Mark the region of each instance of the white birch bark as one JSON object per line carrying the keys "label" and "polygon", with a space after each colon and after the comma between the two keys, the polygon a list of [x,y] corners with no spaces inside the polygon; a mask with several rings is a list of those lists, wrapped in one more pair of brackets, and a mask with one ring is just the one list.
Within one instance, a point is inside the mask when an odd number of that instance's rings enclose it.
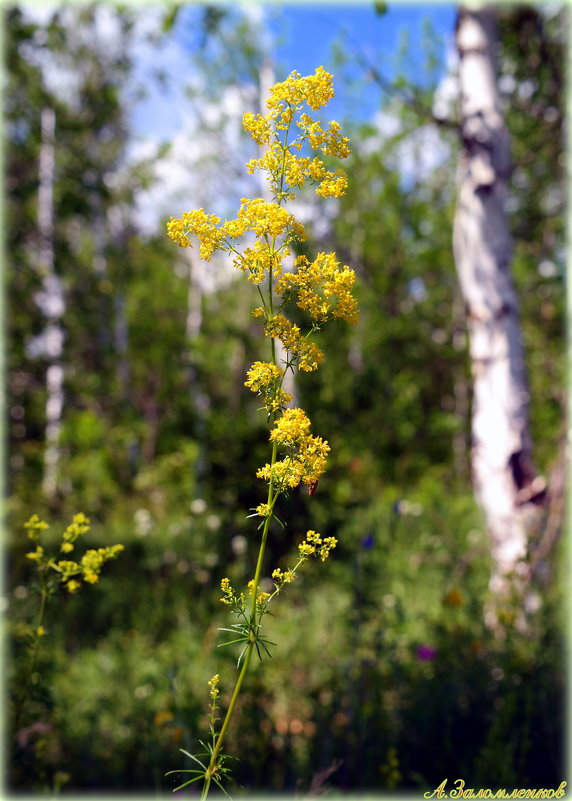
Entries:
{"label": "white birch bark", "polygon": [[60,434],[64,395],[63,388],[64,375],[62,357],[64,336],[61,321],[65,308],[65,302],[62,285],[54,270],[54,227],[53,194],[55,163],[55,111],[50,108],[44,108],[41,113],[41,143],[39,160],[38,222],[39,238],[38,270],[42,276],[42,290],[36,295],[36,301],[47,319],[41,350],[48,360],[46,375],[46,414],[44,468],[42,490],[49,501],[53,500],[58,490],[58,473],[60,458]]}
{"label": "white birch bark", "polygon": [[466,304],[470,354],[473,372],[472,429],[472,467],[476,496],[484,511],[492,545],[493,570],[490,586],[494,593],[501,596],[515,583],[508,578],[525,574],[524,558],[527,552],[527,521],[534,504],[541,498],[545,488],[543,479],[536,477],[532,463],[528,419],[529,396],[520,328],[518,303],[510,272],[512,245],[504,204],[506,185],[510,169],[510,146],[500,107],[496,86],[494,51],[496,40],[495,15],[492,9],[470,10],[462,8],[459,13],[456,38],[459,57],[462,151],[458,175],[458,200],[453,233],[454,254],[462,293]]}

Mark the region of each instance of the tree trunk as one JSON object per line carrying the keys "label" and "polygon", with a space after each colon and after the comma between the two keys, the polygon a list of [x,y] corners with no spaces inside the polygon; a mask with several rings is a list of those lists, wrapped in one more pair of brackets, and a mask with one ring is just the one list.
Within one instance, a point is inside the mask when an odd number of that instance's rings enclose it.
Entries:
{"label": "tree trunk", "polygon": [[54,228],[53,195],[55,160],[54,142],[55,132],[55,111],[50,108],[44,108],[41,113],[41,143],[39,160],[38,222],[39,236],[39,249],[38,268],[42,276],[42,290],[35,299],[48,320],[43,337],[42,350],[49,360],[46,375],[46,416],[43,491],[48,501],[53,501],[57,492],[60,455],[60,434],[63,403],[63,372],[62,357],[64,337],[61,322],[65,307],[65,303],[62,285],[54,270]]}
{"label": "tree trunk", "polygon": [[528,415],[529,399],[517,300],[510,272],[512,243],[504,207],[506,184],[510,169],[509,137],[503,121],[496,86],[494,55],[496,30],[494,10],[486,9],[471,11],[463,8],[459,11],[456,39],[460,59],[461,123],[463,146],[458,175],[458,200],[453,233],[453,248],[462,293],[465,300],[473,376],[472,425],[472,470],[477,499],[484,511],[492,545],[493,569],[490,587],[497,596],[506,594],[514,583],[511,579],[525,574],[524,559],[527,553],[527,526],[531,512],[544,495],[545,481],[536,475],[532,463]]}

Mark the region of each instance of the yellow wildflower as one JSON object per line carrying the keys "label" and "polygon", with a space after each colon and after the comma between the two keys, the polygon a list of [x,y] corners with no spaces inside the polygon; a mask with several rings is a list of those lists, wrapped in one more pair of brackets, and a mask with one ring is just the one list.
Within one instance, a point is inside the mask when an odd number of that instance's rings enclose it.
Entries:
{"label": "yellow wildflower", "polygon": [[260,114],[245,113],[242,120],[244,129],[249,132],[254,140],[260,145],[268,145],[272,140],[274,135],[270,120],[266,117]]}
{"label": "yellow wildflower", "polygon": [[311,555],[318,556],[323,562],[327,558],[331,550],[337,546],[337,540],[333,537],[322,538],[318,533],[313,530],[308,530],[304,541],[298,546],[299,552],[301,557],[306,558]]}
{"label": "yellow wildflower", "polygon": [[316,550],[314,546],[304,541],[298,546],[299,552],[301,556],[308,556],[314,554]]}
{"label": "yellow wildflower", "polygon": [[278,314],[268,320],[265,326],[265,336],[274,337],[280,340],[287,351],[291,353],[301,370],[308,372],[316,370],[324,357],[322,352],[315,343],[310,342],[303,336],[299,327],[291,322],[282,314]]}
{"label": "yellow wildflower", "polygon": [[226,577],[221,580],[221,589],[224,595],[219,600],[223,603],[227,605],[233,605],[235,601],[234,594],[234,590],[230,582],[229,578]]}
{"label": "yellow wildflower", "polygon": [[108,560],[113,558],[124,549],[123,545],[108,546],[110,547],[98,548],[97,550],[91,549],[84,554],[81,560],[81,571],[85,582],[94,583],[98,581],[102,566]]}
{"label": "yellow wildflower", "polygon": [[33,514],[25,524],[24,522],[24,528],[27,529],[28,537],[34,540],[38,538],[42,530],[47,530],[49,527],[48,523],[40,519],[37,514]]}
{"label": "yellow wildflower", "polygon": [[270,96],[266,102],[268,109],[280,110],[283,105],[298,106],[305,102],[311,109],[316,110],[327,104],[334,95],[333,84],[333,76],[320,66],[315,71],[315,75],[304,77],[294,70],[285,81],[275,84],[270,90]]}
{"label": "yellow wildflower", "polygon": [[335,156],[341,158],[347,158],[351,153],[349,146],[349,139],[341,135],[341,130],[340,126],[336,121],[332,121],[329,125],[328,130],[324,137],[325,145],[321,148],[325,155]]}
{"label": "yellow wildflower", "polygon": [[276,285],[277,294],[283,294],[288,291],[294,291],[298,307],[309,313],[314,320],[321,323],[333,318],[344,319],[347,323],[356,324],[359,320],[358,302],[352,294],[352,290],[356,274],[347,266],[341,267],[334,253],[319,253],[314,262],[309,262],[305,256],[300,256],[295,260],[296,272],[283,275]]}
{"label": "yellow wildflower", "polygon": [[257,285],[264,280],[272,269],[274,276],[279,277],[282,271],[281,264],[282,260],[282,256],[279,250],[275,250],[263,242],[257,241],[252,248],[246,248],[243,252],[236,255],[233,261],[234,266],[243,271],[249,273],[248,280]]}
{"label": "yellow wildflower", "polygon": [[[264,603],[270,596],[269,592],[265,592],[260,590],[258,592],[256,601],[259,605]],[[254,578],[248,582],[249,595],[252,596],[254,588]]]}
{"label": "yellow wildflower", "polygon": [[284,572],[277,568],[272,573],[272,577],[278,589],[284,585],[284,584],[293,582],[295,578],[295,573],[290,570],[284,571]]}
{"label": "yellow wildflower", "polygon": [[288,227],[293,225],[296,221],[292,214],[283,207],[274,202],[266,201],[261,198],[249,199],[242,199],[238,215],[238,220],[244,223],[247,230],[251,230],[259,236],[267,235],[273,237],[279,237]]}
{"label": "yellow wildflower", "polygon": [[276,441],[284,445],[294,445],[302,443],[308,439],[310,428],[310,421],[303,410],[299,408],[287,409],[278,420],[271,432],[270,437],[270,441]]}
{"label": "yellow wildflower", "polygon": [[256,392],[271,386],[283,377],[284,371],[275,364],[271,362],[265,362],[255,361],[247,373],[248,380],[245,382],[245,386]]}
{"label": "yellow wildflower", "polygon": [[81,572],[81,568],[79,563],[74,561],[68,560],[62,560],[57,562],[57,566],[58,570],[62,573],[62,580],[63,582],[67,581],[70,577],[77,574]]}
{"label": "yellow wildflower", "polygon": [[248,387],[253,391],[263,395],[266,408],[271,412],[276,412],[283,406],[292,400],[292,396],[284,391],[281,386],[281,382],[285,372],[272,362],[263,362],[257,361],[252,365],[247,374],[247,380],[244,385]]}
{"label": "yellow wildflower", "polygon": [[193,234],[198,237],[200,244],[200,257],[209,262],[213,252],[219,248],[224,234],[222,230],[217,227],[220,222],[220,218],[213,214],[206,214],[203,208],[183,213],[182,218],[178,219],[171,217],[167,225],[168,235],[182,247],[187,247],[191,246],[189,235]]}
{"label": "yellow wildflower", "polygon": [[331,197],[340,198],[345,194],[348,185],[346,176],[343,170],[339,169],[334,173],[329,172],[316,189],[316,194],[324,198]]}
{"label": "yellow wildflower", "polygon": [[74,548],[74,544],[78,537],[89,531],[90,527],[90,521],[83,513],[79,513],[73,516],[71,524],[66,529],[63,534],[62,539],[63,541],[60,550],[65,553],[71,552]]}
{"label": "yellow wildflower", "polygon": [[37,545],[35,551],[26,553],[26,558],[39,563],[43,560],[44,554],[44,547]]}
{"label": "yellow wildflower", "polygon": [[210,696],[214,699],[216,699],[220,693],[218,686],[220,679],[220,674],[215,674],[208,682],[209,687],[211,688],[210,692]]}
{"label": "yellow wildflower", "polygon": [[293,488],[303,482],[309,485],[318,480],[324,471],[327,463],[327,455],[330,450],[328,443],[321,438],[310,435],[310,422],[303,410],[297,409],[287,409],[277,421],[270,435],[270,439],[277,442],[291,451],[284,459],[275,461],[273,465],[267,464],[257,471],[257,476],[273,482],[277,487]]}

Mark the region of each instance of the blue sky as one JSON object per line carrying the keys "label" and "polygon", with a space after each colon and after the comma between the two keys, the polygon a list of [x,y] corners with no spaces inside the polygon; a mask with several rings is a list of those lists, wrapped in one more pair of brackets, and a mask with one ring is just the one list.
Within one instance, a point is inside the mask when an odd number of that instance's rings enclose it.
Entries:
{"label": "blue sky", "polygon": [[[269,12],[270,27],[278,43],[275,51],[276,65],[287,73],[294,69],[303,74],[311,74],[319,64],[335,72],[332,56],[332,45],[336,39],[344,42],[344,53],[350,61],[360,54],[381,71],[385,78],[392,79],[395,75],[395,60],[404,36],[409,44],[408,56],[404,64],[410,79],[421,82],[425,79],[423,68],[424,56],[422,48],[425,24],[429,21],[436,35],[442,39],[443,45],[438,51],[444,63],[447,48],[452,42],[457,7],[452,4],[389,4],[385,14],[376,14],[373,2],[333,3],[286,3]],[[364,117],[371,115],[378,103],[379,92],[373,87],[366,97],[367,102],[362,110]],[[333,114],[339,113],[332,107]]]}
{"label": "blue sky", "polygon": [[[267,31],[264,36],[279,80],[294,69],[304,75],[311,74],[321,65],[338,76],[340,70],[334,59],[332,48],[335,42],[342,43],[342,50],[347,59],[346,74],[363,80],[365,70],[357,61],[364,58],[371,63],[389,80],[395,78],[395,65],[400,45],[405,37],[409,45],[406,57],[401,60],[401,66],[408,79],[421,84],[428,78],[424,72],[426,35],[425,26],[429,22],[437,39],[436,54],[444,67],[447,52],[451,49],[457,8],[454,4],[444,3],[389,4],[385,13],[377,14],[373,2],[313,2],[274,3],[246,1],[233,6],[221,5],[223,12],[230,11],[236,22],[243,14],[251,23],[254,43],[261,27]],[[191,53],[202,37],[201,3],[188,6],[179,19],[178,34],[180,43]],[[370,82],[366,105],[360,109],[362,118],[370,115],[379,106],[379,90]],[[342,116],[335,101],[329,109],[336,116]]]}
{"label": "blue sky", "polygon": [[[392,4],[384,15],[376,14],[373,3],[257,3],[252,1],[221,8],[231,10],[230,27],[242,17],[247,19],[255,47],[261,36],[273,65],[275,80],[283,80],[293,69],[305,75],[313,73],[320,65],[334,74],[336,96],[323,112],[323,122],[333,118],[343,123],[373,120],[381,105],[381,92],[376,83],[368,80],[365,68],[358,61],[358,57],[365,57],[388,80],[394,80],[398,65],[408,79],[418,84],[428,80],[423,68],[425,63],[426,25],[429,21],[436,37],[435,54],[439,63],[433,79],[439,81],[445,74],[447,56],[452,47],[456,8],[453,4]],[[167,49],[143,50],[140,79],[149,66],[162,67],[176,78],[167,92],[150,83],[148,98],[136,107],[132,116],[134,131],[143,144],[134,146],[135,157],[152,154],[146,147],[162,141],[173,143],[172,164],[162,164],[165,188],[173,189],[182,183],[181,191],[188,195],[187,174],[178,163],[179,157],[204,161],[196,113],[184,92],[185,82],[194,80],[198,87],[202,80],[191,58],[204,37],[200,5],[190,5],[180,16]],[[333,42],[342,43],[342,51],[347,61],[343,68],[336,63],[332,51]],[[434,143],[427,139],[424,146],[425,156],[433,158]],[[405,37],[408,43],[407,54],[399,60],[397,55]],[[155,190],[149,206],[159,208],[159,189]],[[227,151],[238,151],[239,143],[230,136]],[[232,91],[224,97],[225,108],[231,108],[234,96]],[[231,68],[228,80],[240,83],[240,76],[233,73]],[[198,198],[193,204],[200,206],[204,202]],[[222,58],[227,57],[223,47]]]}
{"label": "blue sky", "polygon": [[277,59],[285,65],[298,64],[297,70],[303,73],[312,72],[314,67],[331,59],[331,43],[345,29],[352,35],[353,43],[366,49],[370,56],[376,54],[388,62],[394,56],[403,33],[407,32],[414,55],[416,47],[422,39],[424,20],[429,19],[437,32],[448,39],[452,37],[457,7],[452,4],[390,4],[385,14],[377,14],[372,3],[356,2],[347,4],[336,3],[296,4],[283,5],[270,12],[272,30],[279,35],[283,34],[284,40],[277,49]]}

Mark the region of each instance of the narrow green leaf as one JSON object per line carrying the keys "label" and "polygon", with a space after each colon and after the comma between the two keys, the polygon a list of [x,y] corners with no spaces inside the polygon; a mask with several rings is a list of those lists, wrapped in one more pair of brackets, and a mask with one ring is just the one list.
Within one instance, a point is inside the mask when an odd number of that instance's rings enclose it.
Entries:
{"label": "narrow green leaf", "polygon": [[244,637],[223,643],[218,644],[217,647],[227,647],[227,646],[248,640],[248,638]]}

